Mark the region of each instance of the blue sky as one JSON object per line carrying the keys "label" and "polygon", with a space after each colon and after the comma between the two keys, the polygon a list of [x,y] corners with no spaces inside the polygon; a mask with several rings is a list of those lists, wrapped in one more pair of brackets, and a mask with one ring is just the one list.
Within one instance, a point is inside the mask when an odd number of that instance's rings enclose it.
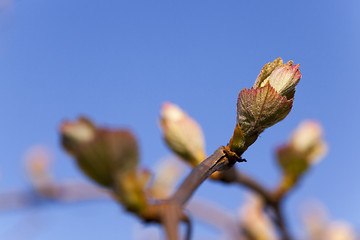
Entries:
{"label": "blue sky", "polygon": [[[261,138],[243,155],[249,161],[237,167],[255,176],[270,187],[275,185],[279,175],[274,159],[273,149],[288,138],[290,132],[304,119],[316,119],[323,124],[330,150],[325,159],[312,170],[286,203],[287,216],[294,231],[298,231],[300,206],[310,199],[317,199],[325,204],[333,218],[347,220],[359,229],[360,175],[358,144],[360,110],[357,90],[360,86],[358,74],[360,47],[360,4],[357,0],[335,1],[216,1],[165,1],[27,0],[0,0],[0,108],[2,113],[0,123],[0,192],[12,189],[24,189],[28,187],[22,164],[24,153],[34,144],[44,144],[50,148],[56,160],[53,170],[58,179],[84,178],[74,165],[70,157],[63,152],[59,144],[58,125],[65,119],[74,119],[81,114],[88,116],[100,125],[130,127],[139,138],[143,166],[153,168],[157,160],[171,154],[162,141],[157,122],[162,101],[171,101],[182,107],[201,124],[204,130],[209,154],[230,139],[235,124],[237,95],[242,88],[251,87],[262,66],[278,57],[300,63],[303,77],[296,92],[294,107],[290,115],[282,122],[263,133]],[[0,213],[0,235],[9,239],[99,239],[104,235],[108,238],[130,239],[137,220],[126,214],[110,200],[70,205],[51,204],[21,211]],[[236,187],[224,187],[214,183],[205,183],[196,195],[210,198],[230,209],[236,209],[242,202],[244,192]],[[35,233],[26,237],[17,235],[20,221],[33,222],[25,219],[38,219],[38,225],[30,226]],[[207,236],[201,223],[195,232],[200,236]]]}

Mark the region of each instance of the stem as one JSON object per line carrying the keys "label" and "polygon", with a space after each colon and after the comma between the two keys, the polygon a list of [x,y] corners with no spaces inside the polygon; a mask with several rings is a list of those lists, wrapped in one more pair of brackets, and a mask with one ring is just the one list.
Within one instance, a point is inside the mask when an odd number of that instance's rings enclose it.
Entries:
{"label": "stem", "polygon": [[225,147],[221,146],[209,157],[192,170],[191,172],[173,195],[170,200],[175,202],[181,206],[183,206],[189,199],[195,191],[201,184],[204,181],[213,173],[220,170],[224,170],[234,165],[235,161],[229,159],[224,151]]}
{"label": "stem", "polygon": [[163,225],[165,229],[167,240],[178,240],[179,233],[178,226],[180,222],[184,222],[185,223],[187,228],[185,238],[186,240],[190,240],[191,238],[192,229],[191,222],[189,218],[186,214],[183,213],[181,206],[173,202],[164,202],[160,207],[162,212],[160,217],[162,221],[160,221]]}
{"label": "stem", "polygon": [[186,219],[188,220],[184,220],[184,222],[186,225],[187,229],[186,233],[185,240],[189,240],[191,239],[192,231],[192,225],[190,219]]}
{"label": "stem", "polygon": [[[191,231],[191,225],[189,220],[186,215],[181,215],[182,211],[182,207],[190,198],[199,186],[212,174],[217,171],[222,171],[218,180],[229,183],[238,183],[252,190],[261,196],[265,201],[265,207],[272,209],[275,216],[274,221],[281,235],[281,240],[290,240],[292,239],[287,229],[281,208],[282,196],[275,193],[274,194],[250,177],[237,171],[233,166],[239,158],[238,155],[232,156],[228,149],[222,146],[221,146],[209,157],[192,170],[170,199],[162,204],[162,208],[150,214],[149,213],[148,220],[153,221],[157,219],[163,224],[166,234],[168,240],[178,240],[179,234],[178,226],[181,221],[183,221],[187,224],[188,228],[186,239],[190,239]],[[145,220],[147,217],[143,216]]]}
{"label": "stem", "polygon": [[190,221],[182,211],[182,207],[189,199],[195,191],[201,184],[204,181],[213,173],[220,170],[225,170],[233,166],[236,160],[228,158],[226,153],[224,151],[225,147],[221,146],[209,157],[193,169],[170,199],[162,203],[148,205],[144,212],[140,212],[140,217],[147,221],[159,222],[163,224],[166,234],[168,240],[178,240],[179,231],[178,226],[181,221],[184,221],[188,227],[186,238],[190,240],[191,230],[191,226]]}
{"label": "stem", "polygon": [[283,205],[279,204],[282,202],[280,201],[275,205],[273,207],[276,218],[276,220],[275,222],[281,235],[281,239],[284,240],[290,240],[292,239],[287,229],[287,227],[285,223],[284,217],[281,206]]}
{"label": "stem", "polygon": [[[177,190],[169,200],[170,206],[174,206],[181,207],[186,203],[198,187],[213,173],[219,170],[223,170],[228,168],[234,165],[235,161],[229,159],[224,151],[225,147],[221,146],[209,157],[192,170],[190,174],[186,178]],[[164,225],[168,240],[178,240],[178,225],[181,219],[177,217],[173,218],[171,212],[163,217],[162,222]],[[188,231],[185,239],[190,239],[191,231],[191,225],[189,220],[187,223],[188,227]]]}
{"label": "stem", "polygon": [[234,167],[230,169],[221,173],[221,175],[220,180],[224,182],[231,183],[237,183],[253,191],[258,194],[265,200],[266,204],[271,205],[272,205],[277,201],[274,197],[266,188],[249,176],[236,170],[236,168]]}
{"label": "stem", "polygon": [[173,207],[170,207],[173,205],[168,205],[167,209],[165,211],[163,216],[162,217],[162,221],[161,221],[164,227],[166,233],[167,239],[168,240],[178,240],[179,233],[178,228],[178,222],[180,222],[180,219],[177,211],[178,210]]}
{"label": "stem", "polygon": [[156,203],[147,205],[143,212],[134,213],[146,222],[154,222],[162,224],[165,230],[166,238],[168,240],[178,240],[179,231],[178,226],[180,222],[184,222],[187,226],[187,232],[186,239],[190,239],[191,233],[191,223],[189,218],[183,211],[182,207],[177,204],[177,203],[169,201],[164,201]]}

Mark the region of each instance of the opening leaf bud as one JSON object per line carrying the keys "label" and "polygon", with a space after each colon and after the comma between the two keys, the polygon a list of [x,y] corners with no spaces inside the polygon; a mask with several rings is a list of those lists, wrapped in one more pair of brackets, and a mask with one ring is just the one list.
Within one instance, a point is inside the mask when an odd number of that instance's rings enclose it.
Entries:
{"label": "opening leaf bud", "polygon": [[264,66],[257,78],[254,85],[251,89],[243,89],[239,94],[237,104],[237,122],[233,137],[232,138],[229,145],[231,150],[235,152],[240,156],[249,146],[255,142],[258,137],[265,129],[270,127],[284,119],[288,115],[291,110],[296,86],[301,78],[301,74],[299,70],[299,65],[292,65],[293,61],[283,64],[282,58],[279,58],[274,61],[269,63]]}

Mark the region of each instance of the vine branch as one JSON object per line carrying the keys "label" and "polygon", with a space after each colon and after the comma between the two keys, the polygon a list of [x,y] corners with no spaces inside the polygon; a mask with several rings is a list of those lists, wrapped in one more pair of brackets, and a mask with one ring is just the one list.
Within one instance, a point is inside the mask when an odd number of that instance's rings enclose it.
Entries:
{"label": "vine branch", "polygon": [[171,200],[182,206],[186,203],[195,191],[201,184],[204,181],[213,173],[221,170],[225,170],[231,167],[235,164],[235,161],[229,159],[224,151],[225,147],[221,146],[215,152],[196,167],[195,167],[179,187],[170,199]]}

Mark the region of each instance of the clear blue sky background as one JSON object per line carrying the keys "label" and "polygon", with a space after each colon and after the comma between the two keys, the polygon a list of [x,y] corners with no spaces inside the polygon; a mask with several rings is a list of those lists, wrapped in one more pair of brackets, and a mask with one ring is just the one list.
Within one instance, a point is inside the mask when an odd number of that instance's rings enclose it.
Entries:
{"label": "clear blue sky background", "polygon": [[[317,119],[323,124],[330,150],[326,158],[311,171],[298,189],[288,199],[286,206],[287,216],[294,231],[298,231],[300,206],[309,199],[318,199],[325,204],[333,218],[347,220],[359,229],[360,198],[359,109],[360,2],[356,0],[283,1],[213,0],[185,1],[51,0],[0,0],[0,172],[0,192],[12,189],[26,189],[28,185],[22,166],[22,159],[26,150],[34,144],[46,144],[53,152],[56,159],[54,170],[57,179],[83,178],[68,155],[63,152],[59,144],[58,125],[65,119],[74,119],[80,114],[87,115],[100,125],[130,127],[139,138],[143,165],[152,168],[156,160],[170,154],[161,138],[157,122],[162,101],[170,101],[178,104],[201,124],[205,132],[208,153],[227,143],[232,133],[235,122],[237,95],[242,88],[251,87],[262,66],[278,57],[300,63],[303,77],[298,87],[293,110],[286,120],[266,131],[244,156],[249,162],[237,166],[273,187],[280,176],[273,159],[273,148],[287,139],[290,132],[304,119]],[[59,205],[53,204],[21,211],[0,213],[0,239],[46,239],[131,239],[137,219],[124,213],[120,208],[109,200],[71,205]],[[215,183],[205,183],[196,195],[216,200],[229,209],[236,209],[243,200],[243,191],[236,187],[224,187]],[[213,231],[206,235],[204,226],[200,225],[195,228],[197,238],[218,234]]]}

